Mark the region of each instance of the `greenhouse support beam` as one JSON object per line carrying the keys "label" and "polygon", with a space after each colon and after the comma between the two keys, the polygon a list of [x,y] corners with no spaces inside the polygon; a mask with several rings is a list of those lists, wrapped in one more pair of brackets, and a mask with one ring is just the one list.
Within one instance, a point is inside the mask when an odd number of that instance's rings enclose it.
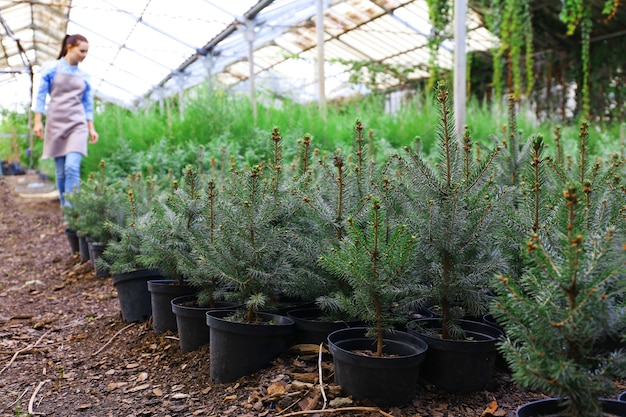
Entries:
{"label": "greenhouse support beam", "polygon": [[325,83],[325,62],[324,39],[324,0],[317,0],[316,15],[317,46],[317,56],[318,60],[317,65],[318,91],[318,109],[323,120],[326,120],[326,106]]}
{"label": "greenhouse support beam", "polygon": [[255,21],[248,19],[244,19],[245,29],[245,34],[248,45],[249,76],[250,93],[250,99],[252,108],[253,118],[255,125],[257,120],[257,110],[255,88],[254,54],[254,41],[256,36],[255,31]]}
{"label": "greenhouse support beam", "polygon": [[179,104],[179,117],[182,122],[185,118],[185,99],[184,94],[187,75],[184,73],[178,73],[175,75],[175,79],[178,86]]}
{"label": "greenhouse support beam", "polygon": [[466,110],[466,25],[467,7],[467,0],[455,0],[454,5],[454,41],[455,45],[454,50],[454,88],[453,92],[454,98],[454,104],[455,126],[457,135],[461,137],[464,133]]}

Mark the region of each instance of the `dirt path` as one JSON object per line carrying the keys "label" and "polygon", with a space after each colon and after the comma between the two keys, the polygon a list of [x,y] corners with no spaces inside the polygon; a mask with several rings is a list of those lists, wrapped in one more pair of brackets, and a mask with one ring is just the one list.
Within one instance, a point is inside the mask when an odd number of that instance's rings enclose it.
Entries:
{"label": "dirt path", "polygon": [[[81,263],[79,255],[72,255],[64,233],[58,200],[54,198],[23,198],[15,194],[15,179],[0,178],[0,349],[0,416],[25,416],[28,412],[46,416],[240,416],[289,416],[303,409],[319,408],[324,406],[319,385],[309,385],[317,375],[317,355],[285,354],[272,367],[231,384],[215,385],[209,379],[208,345],[197,351],[183,354],[179,351],[176,333],[154,334],[150,323],[128,324],[121,320],[115,290],[109,278],[96,278],[90,262]],[[352,403],[343,398],[338,404],[349,410],[308,414],[312,416],[366,416],[385,415],[414,417],[481,416],[492,400],[499,404],[494,416],[514,416],[514,411],[522,402],[542,396],[518,390],[512,383],[508,374],[498,371],[492,384],[484,391],[468,395],[451,395],[423,385],[412,405],[378,411],[359,411],[352,407],[373,405]],[[322,367],[327,384],[332,382],[332,359],[325,356]],[[326,386],[329,397],[337,388]]]}

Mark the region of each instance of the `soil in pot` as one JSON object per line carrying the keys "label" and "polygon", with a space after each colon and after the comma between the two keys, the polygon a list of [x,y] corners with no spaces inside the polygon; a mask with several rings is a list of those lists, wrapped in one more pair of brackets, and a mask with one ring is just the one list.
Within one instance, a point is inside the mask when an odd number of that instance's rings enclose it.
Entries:
{"label": "soil in pot", "polygon": [[235,382],[240,377],[251,374],[264,368],[269,365],[271,361],[286,351],[288,339],[294,329],[294,320],[285,316],[262,312],[256,313],[260,321],[252,323],[237,322],[229,320],[229,316],[235,314],[236,310],[212,310],[206,313],[206,322],[210,329],[210,378],[219,383]]}
{"label": "soil in pot", "polygon": [[[564,408],[559,399],[553,398],[543,399],[524,404],[516,410],[516,417],[568,417],[568,415],[562,413]],[[603,417],[626,417],[626,402],[616,401],[618,400],[603,399],[602,401]]]}
{"label": "soil in pot", "polygon": [[151,302],[153,329],[155,333],[163,333],[167,331],[177,332],[177,326],[176,317],[172,310],[171,301],[175,298],[185,295],[192,295],[196,293],[196,289],[185,282],[181,285],[175,280],[162,279],[160,280],[150,280],[147,282],[149,291],[151,296]]}
{"label": "soil in pot", "polygon": [[122,317],[125,322],[143,322],[149,319],[152,314],[151,301],[151,296],[148,290],[147,282],[151,280],[163,279],[160,271],[152,269],[142,269],[122,274],[112,276],[112,283],[116,289]]}
{"label": "soil in pot", "polygon": [[444,340],[439,336],[441,329],[441,319],[431,318],[410,321],[407,325],[408,332],[425,340],[429,347],[426,359],[420,373],[420,377],[440,389],[450,393],[467,393],[483,390],[490,380],[493,373],[497,351],[497,342],[504,334],[498,329],[486,324],[468,320],[461,320],[460,324],[466,334],[467,338],[463,340]]}
{"label": "soil in pot", "polygon": [[69,243],[71,252],[72,255],[79,252],[80,248],[79,247],[79,239],[76,231],[71,229],[65,229],[65,231],[64,231]]}
{"label": "soil in pot", "polygon": [[369,400],[380,406],[399,406],[409,403],[416,395],[420,367],[425,358],[428,347],[427,343],[420,338],[401,331],[391,332],[385,335],[383,356],[375,357],[376,341],[372,338],[366,337],[367,327],[355,327],[332,332],[328,337],[328,344],[330,352],[333,356],[334,377],[335,383],[341,386],[344,394],[349,395],[358,400]]}
{"label": "soil in pot", "polygon": [[288,311],[287,316],[294,320],[295,324],[294,339],[294,344],[318,344],[326,342],[329,334],[336,330],[352,327],[363,326],[363,322],[355,319],[342,321],[326,318],[324,312],[318,308],[313,307],[311,308],[301,308]]}
{"label": "soil in pot", "polygon": [[186,295],[172,299],[171,304],[172,311],[176,317],[177,329],[179,337],[179,344],[181,351],[185,353],[196,350],[205,344],[209,343],[209,329],[206,322],[206,313],[214,309],[230,309],[237,308],[237,303],[221,301],[216,303],[211,307],[207,306],[205,307],[198,304],[197,296],[195,295]]}

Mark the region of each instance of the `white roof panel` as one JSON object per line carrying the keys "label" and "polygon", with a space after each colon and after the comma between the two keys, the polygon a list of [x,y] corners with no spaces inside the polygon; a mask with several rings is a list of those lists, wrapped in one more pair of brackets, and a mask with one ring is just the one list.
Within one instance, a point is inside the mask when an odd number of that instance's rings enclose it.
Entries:
{"label": "white roof panel", "polygon": [[[210,73],[227,86],[248,80],[248,39],[252,35],[255,54],[255,72],[259,77],[259,89],[280,88],[282,94],[295,96],[301,91],[307,99],[315,94],[314,84],[317,57],[316,10],[317,0],[177,0],[0,0],[0,32],[2,36],[0,55],[0,108],[10,103],[27,103],[30,99],[30,67],[35,75],[43,63],[56,59],[65,33],[81,33],[89,39],[91,50],[82,65],[91,75],[97,97],[131,108],[144,102],[145,98],[160,98],[204,82]],[[431,29],[426,0],[324,0],[325,57],[330,95],[346,88],[345,68],[333,62],[339,59],[357,61],[369,60],[416,69],[408,76],[420,78],[427,74],[428,54],[427,41]],[[482,25],[476,14],[469,10],[467,45],[469,50],[485,50],[495,46],[495,39]],[[451,68],[452,52],[443,48],[438,56],[440,67]],[[402,82],[390,75],[384,77],[383,87]],[[261,81],[267,81],[269,86],[260,86]]]}

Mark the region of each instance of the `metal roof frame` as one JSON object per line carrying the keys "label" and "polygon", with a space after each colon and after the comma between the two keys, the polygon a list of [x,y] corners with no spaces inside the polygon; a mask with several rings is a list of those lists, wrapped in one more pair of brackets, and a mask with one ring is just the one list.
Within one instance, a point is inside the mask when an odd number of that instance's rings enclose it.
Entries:
{"label": "metal roof frame", "polygon": [[[320,1],[324,9],[325,69],[333,79],[326,83],[330,95],[348,94],[350,90],[337,58],[352,60],[371,60],[391,65],[416,68],[407,77],[415,80],[427,76],[429,54],[426,46],[430,30],[426,0],[241,0],[226,3],[216,0],[180,0],[173,8],[170,0],[0,0],[0,31],[3,27],[0,49],[0,87],[4,91],[32,71],[35,75],[42,64],[56,58],[64,33],[82,33],[90,40],[90,52],[82,67],[91,74],[96,96],[100,99],[133,109],[147,101],[156,100],[206,82],[210,76],[227,87],[242,88],[249,82],[249,40],[254,51],[253,72],[262,80],[283,80],[280,85],[282,93],[297,99],[309,100],[316,97],[315,87],[317,50],[316,12]],[[498,42],[483,26],[475,13],[469,10],[467,50],[488,50]],[[451,69],[453,58],[449,43],[444,43],[438,54],[438,66]],[[25,102],[31,97],[23,84],[12,92],[0,95],[0,108],[3,104],[2,99],[11,98]],[[389,76],[380,88],[398,85],[408,80]],[[260,85],[260,89],[272,88]]]}

